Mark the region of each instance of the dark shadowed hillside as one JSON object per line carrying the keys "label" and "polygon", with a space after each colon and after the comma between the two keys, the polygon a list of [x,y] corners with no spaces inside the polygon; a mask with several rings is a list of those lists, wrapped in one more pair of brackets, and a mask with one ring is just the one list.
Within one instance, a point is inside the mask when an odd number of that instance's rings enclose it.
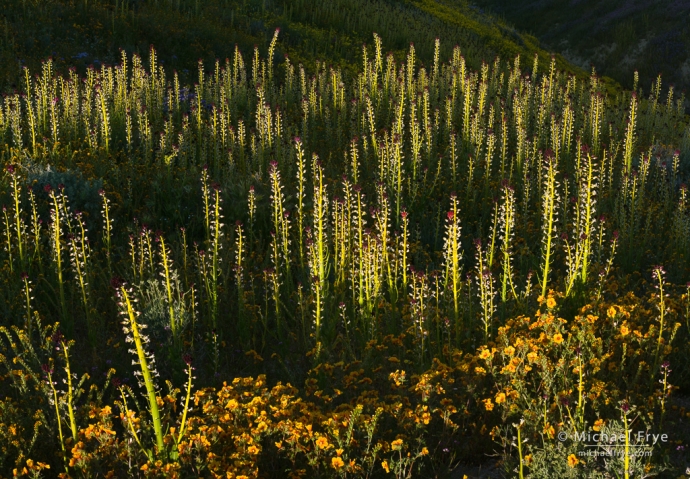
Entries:
{"label": "dark shadowed hillside", "polygon": [[559,52],[573,63],[587,69],[592,63],[600,74],[610,76],[629,89],[633,87],[633,71],[639,70],[640,84],[647,93],[659,73],[666,84],[674,84],[677,92],[690,87],[690,1],[686,0],[537,0],[473,0],[473,4],[499,17],[519,30],[537,36],[543,48]]}

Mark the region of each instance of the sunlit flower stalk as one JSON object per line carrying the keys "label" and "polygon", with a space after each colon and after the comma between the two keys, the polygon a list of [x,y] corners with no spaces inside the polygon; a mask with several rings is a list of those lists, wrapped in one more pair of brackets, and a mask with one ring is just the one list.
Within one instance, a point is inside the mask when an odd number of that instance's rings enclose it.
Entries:
{"label": "sunlit flower stalk", "polygon": [[108,271],[112,272],[111,259],[111,238],[113,226],[113,222],[110,216],[110,201],[105,194],[105,191],[101,189],[99,193],[102,199],[102,211],[104,227],[102,235],[106,248],[106,256],[108,267]]}
{"label": "sunlit flower stalk", "polygon": [[147,326],[139,323],[137,318],[140,314],[134,307],[135,299],[130,296],[133,290],[119,281],[113,281],[117,290],[118,304],[123,319],[122,323],[127,342],[135,344],[135,349],[129,351],[137,355],[137,361],[133,362],[141,368],[141,372],[134,374],[142,377],[148,398],[149,411],[152,419],[158,453],[162,453],[164,449],[163,433],[155,384],[153,379],[157,374],[155,367],[155,362],[153,354],[146,350],[145,346],[149,342],[149,338],[139,332]]}
{"label": "sunlit flower stalk", "polygon": [[25,264],[27,243],[26,232],[27,227],[22,216],[21,203],[21,186],[19,183],[19,175],[14,165],[9,165],[6,169],[10,176],[11,182],[11,188],[13,225],[14,232],[16,236],[17,249],[21,266]]}
{"label": "sunlit flower stalk", "polygon": [[452,291],[454,317],[457,331],[460,311],[459,298],[461,290],[461,265],[462,257],[461,230],[459,214],[459,207],[456,193],[450,193],[451,207],[446,216],[446,228],[443,248],[445,267],[445,281],[446,287]]}
{"label": "sunlit flower stalk", "polygon": [[165,244],[165,240],[162,234],[158,234],[156,238],[159,244],[160,264],[162,268],[161,275],[164,280],[164,286],[166,291],[169,313],[169,318],[171,331],[174,341],[177,342],[179,332],[178,331],[178,321],[175,315],[174,307],[173,294],[172,274],[174,274],[172,262],[169,249]]}
{"label": "sunlit flower stalk", "polygon": [[313,154],[312,160],[313,170],[314,196],[313,203],[314,207],[313,216],[314,240],[316,245],[316,272],[320,282],[325,286],[325,281],[327,277],[328,257],[328,236],[327,227],[328,203],[324,173],[321,163],[317,155]]}
{"label": "sunlit flower stalk", "polygon": [[542,265],[541,296],[546,296],[554,246],[554,236],[556,228],[557,218],[557,211],[559,204],[558,180],[556,180],[557,170],[557,164],[554,157],[547,152],[545,159],[544,172],[544,184],[542,198]]}
{"label": "sunlit flower stalk", "polygon": [[623,157],[623,161],[625,168],[625,173],[629,175],[632,173],[632,160],[634,152],[636,136],[637,106],[637,96],[635,92],[632,92],[628,120],[625,135]]}
{"label": "sunlit flower stalk", "polygon": [[57,195],[49,183],[45,188],[49,195],[52,201],[51,218],[51,244],[53,256],[53,260],[56,268],[59,296],[61,307],[63,322],[71,327],[72,323],[67,311],[67,306],[64,288],[62,254],[63,247],[62,242],[63,231],[61,226],[64,216],[61,203],[62,195],[62,187]]}
{"label": "sunlit flower stalk", "polygon": [[[514,239],[515,219],[516,213],[515,202],[516,204],[514,189],[507,182],[503,184],[503,200],[500,207],[499,218],[499,237],[502,260],[501,287],[501,302],[507,302],[508,288],[509,286],[513,296],[517,299],[513,278],[513,272],[512,259],[513,253],[511,244]],[[488,256],[486,266],[490,271],[493,251],[493,237]]]}
{"label": "sunlit flower stalk", "polygon": [[490,335],[492,323],[492,319],[496,309],[494,299],[496,294],[492,275],[486,263],[486,254],[482,247],[481,240],[475,240],[477,266],[476,264],[476,280],[478,288],[478,296],[480,301],[482,322],[484,327],[484,340],[488,342]]}
{"label": "sunlit flower stalk", "polygon": [[297,213],[298,239],[300,264],[303,268],[305,254],[304,249],[304,238],[303,233],[304,229],[304,213],[303,208],[304,204],[306,181],[306,164],[304,156],[305,156],[301,139],[298,137],[294,138],[297,160],[297,172],[296,174],[298,183],[297,188]]}
{"label": "sunlit flower stalk", "polygon": [[659,356],[663,339],[666,312],[666,298],[667,294],[664,290],[665,271],[661,265],[653,266],[653,278],[656,283],[654,287],[657,291],[658,302],[657,307],[659,311],[659,332],[655,356],[655,364],[658,364]]}

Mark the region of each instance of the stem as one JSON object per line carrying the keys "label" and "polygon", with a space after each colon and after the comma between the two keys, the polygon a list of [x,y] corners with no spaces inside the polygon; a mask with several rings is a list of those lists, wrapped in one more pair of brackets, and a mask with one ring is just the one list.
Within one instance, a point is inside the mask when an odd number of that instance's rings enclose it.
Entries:
{"label": "stem", "polygon": [[124,301],[125,312],[128,317],[144,381],[147,392],[150,411],[152,417],[158,450],[162,451],[164,448],[162,428],[156,393],[151,374],[148,366],[147,359],[139,329],[136,319],[136,314],[125,286],[120,286],[120,292]]}
{"label": "stem", "polygon": [[184,434],[185,430],[187,414],[189,409],[189,403],[191,394],[192,384],[192,368],[191,363],[188,367],[188,372],[187,391],[182,419],[181,422],[180,431],[176,443],[179,444]]}
{"label": "stem", "polygon": [[68,399],[68,412],[70,421],[70,425],[73,439],[76,443],[77,439],[77,429],[76,422],[74,414],[73,401],[72,376],[70,367],[68,350],[68,346],[64,341],[61,343],[63,348],[66,365],[67,379],[67,383],[68,391],[67,389]]}
{"label": "stem", "polygon": [[623,416],[625,431],[625,448],[624,467],[624,471],[625,479],[629,479],[629,436],[628,423],[627,412],[624,412]]}
{"label": "stem", "polygon": [[524,473],[523,471],[524,463],[521,444],[522,444],[521,437],[521,424],[517,427],[518,441],[518,450],[520,463],[519,466],[519,477],[520,479],[524,479]]}
{"label": "stem", "polygon": [[56,417],[58,425],[58,429],[60,442],[63,453],[65,452],[64,438],[63,435],[61,421],[59,411],[59,403],[57,393],[52,379],[52,375],[49,371],[47,374],[48,378],[53,394],[53,398],[55,407]]}

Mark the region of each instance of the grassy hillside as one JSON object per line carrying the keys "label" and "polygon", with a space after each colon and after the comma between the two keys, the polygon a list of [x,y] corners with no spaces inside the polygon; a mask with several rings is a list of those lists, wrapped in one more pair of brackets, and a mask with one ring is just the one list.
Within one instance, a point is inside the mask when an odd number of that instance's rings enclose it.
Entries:
{"label": "grassy hillside", "polygon": [[[294,60],[313,67],[316,58],[350,69],[361,63],[361,45],[372,41],[371,32],[378,32],[387,48],[404,56],[410,42],[415,43],[419,59],[428,65],[432,60],[435,37],[442,37],[441,55],[446,58],[457,43],[473,68],[478,68],[482,60],[489,62],[497,55],[509,60],[519,53],[529,63],[537,52],[543,65],[549,62],[549,54],[539,48],[535,39],[477,14],[463,2],[420,0],[329,0],[317,2],[302,0],[111,0],[33,1],[1,0],[0,5],[0,23],[3,33],[0,37],[0,88],[7,91],[17,87],[23,65],[36,71],[45,58],[53,56],[57,69],[75,65],[83,74],[84,67],[95,61],[112,64],[118,60],[120,47],[129,53],[146,54],[150,45],[155,45],[166,67],[193,71],[199,58],[207,63],[232,56],[236,42],[243,51],[251,51],[254,44],[266,49],[276,27],[281,28],[281,41],[278,47],[278,59],[288,52]],[[581,74],[588,73],[559,60],[558,68]]]}
{"label": "grassy hillside", "polygon": [[544,0],[540,1],[524,0],[473,0],[473,4],[513,25],[521,31],[528,32],[539,38],[543,47],[561,53],[575,63],[585,68],[594,63],[599,73],[611,77],[629,89],[633,88],[633,72],[639,70],[640,85],[647,93],[660,73],[665,84],[675,84],[677,93],[690,87],[690,30],[687,25],[690,12],[690,1],[660,2],[641,0],[592,0],[570,1]]}
{"label": "grassy hillside", "polygon": [[[656,475],[675,479],[687,469],[690,319],[690,129],[681,98],[659,85],[644,97],[536,49],[534,37],[520,35],[460,2],[335,0],[322,2],[157,0],[48,2],[3,0],[2,87],[0,119],[0,477],[276,478],[458,478],[485,465],[506,477],[583,479]],[[613,445],[598,433],[633,440]],[[670,435],[654,442],[636,431]]]}

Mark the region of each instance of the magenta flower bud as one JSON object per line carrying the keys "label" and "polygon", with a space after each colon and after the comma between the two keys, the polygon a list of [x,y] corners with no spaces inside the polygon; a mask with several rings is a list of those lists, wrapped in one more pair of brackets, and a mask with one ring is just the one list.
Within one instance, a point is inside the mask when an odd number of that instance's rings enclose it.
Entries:
{"label": "magenta flower bud", "polygon": [[110,283],[111,287],[115,289],[118,289],[122,287],[124,283],[122,279],[116,276],[115,276],[111,278]]}
{"label": "magenta flower bud", "polygon": [[51,337],[52,342],[57,345],[58,345],[64,341],[64,336],[61,330],[57,329],[53,333]]}

